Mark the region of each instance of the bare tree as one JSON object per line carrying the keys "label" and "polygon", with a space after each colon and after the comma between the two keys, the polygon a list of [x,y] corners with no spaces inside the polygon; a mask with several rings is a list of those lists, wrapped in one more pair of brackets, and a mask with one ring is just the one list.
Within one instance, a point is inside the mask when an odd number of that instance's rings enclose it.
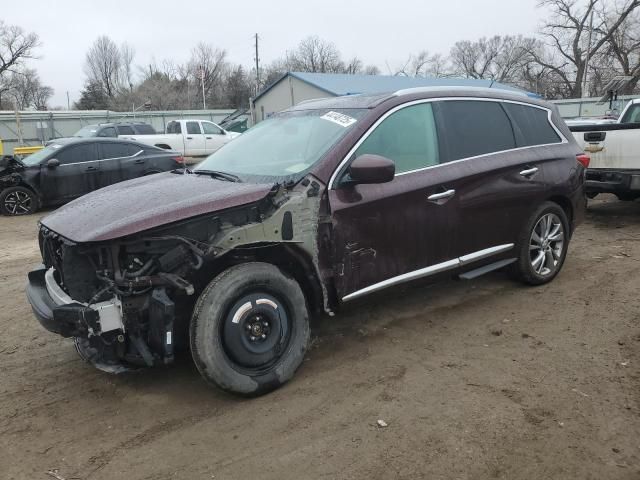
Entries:
{"label": "bare tree", "polygon": [[490,38],[481,38],[476,41],[459,41],[452,47],[450,56],[453,72],[459,75],[476,79],[489,79],[501,82],[516,83],[521,75],[522,68],[529,60],[530,56],[529,52],[536,46],[536,39],[519,36],[495,36]]}
{"label": "bare tree", "polygon": [[397,75],[415,77],[441,77],[449,75],[447,64],[447,60],[440,54],[435,54],[431,55],[427,50],[423,50],[414,55],[410,55],[404,63],[394,69],[389,68],[390,74]]}
{"label": "bare tree", "polygon": [[[189,67],[192,77],[197,80],[199,86],[204,82],[204,96],[212,102],[214,102],[219,99],[222,87],[221,82],[222,76],[226,66],[226,51],[222,49],[216,48],[209,44],[201,42],[191,50],[191,59],[189,62]],[[196,94],[202,102],[202,88]]]}
{"label": "bare tree", "polygon": [[32,69],[22,69],[22,70],[11,73],[6,82],[8,87],[5,91],[5,98],[7,95],[13,99],[13,103],[12,107],[22,110],[32,107],[39,110],[46,109],[48,101],[54,93],[51,87],[43,85],[36,70]]}
{"label": "bare tree", "polygon": [[135,50],[132,46],[125,42],[120,46],[119,52],[120,54],[120,61],[121,67],[120,72],[121,78],[119,83],[124,84],[131,92],[133,89],[134,83],[132,63],[135,56]]}
{"label": "bare tree", "polygon": [[318,73],[344,73],[345,69],[345,65],[338,50],[335,45],[316,36],[311,36],[302,40],[295,50],[287,52],[285,58],[286,67],[288,71],[294,71]]}
{"label": "bare tree", "polygon": [[[544,24],[541,34],[547,39],[549,46],[552,50],[552,54],[540,55],[540,51],[530,50],[536,62],[552,72],[565,83],[564,87],[571,97],[581,97],[583,84],[586,75],[587,61],[588,56],[595,57],[610,40],[631,13],[635,11],[640,4],[640,0],[625,0],[623,4],[616,5],[616,12],[613,16],[609,13],[612,3],[601,0],[542,0],[540,6],[551,9],[551,19]],[[589,27],[592,15],[596,15],[599,6],[599,13],[591,30]],[[609,19],[605,24],[605,18]]]}
{"label": "bare tree", "polygon": [[106,36],[100,36],[93,43],[86,55],[85,66],[85,72],[88,78],[89,83],[93,85],[99,85],[104,91],[105,95],[109,98],[115,97],[118,92],[120,85],[122,64],[120,50],[113,40]]}
{"label": "bare tree", "polygon": [[19,26],[7,25],[4,21],[0,20],[0,78],[6,72],[18,70],[25,60],[35,58],[34,50],[40,45],[38,36],[34,33],[25,33],[23,29]]}

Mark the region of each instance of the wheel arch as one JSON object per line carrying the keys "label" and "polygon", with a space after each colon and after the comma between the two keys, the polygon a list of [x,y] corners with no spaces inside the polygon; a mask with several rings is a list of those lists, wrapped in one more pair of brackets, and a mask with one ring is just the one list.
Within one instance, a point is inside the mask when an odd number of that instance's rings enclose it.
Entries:
{"label": "wheel arch", "polygon": [[212,265],[207,269],[209,280],[223,271],[235,265],[250,262],[261,262],[274,265],[280,269],[284,274],[290,276],[299,284],[307,302],[310,311],[319,312],[323,310],[324,302],[323,290],[314,264],[309,255],[295,244],[281,243],[274,244],[244,245],[235,248],[216,260],[212,261]]}
{"label": "wheel arch", "polygon": [[572,203],[571,203],[570,199],[565,196],[559,195],[554,195],[547,199],[549,201],[558,204],[562,208],[565,213],[567,217],[569,230],[571,231],[573,223],[573,215],[574,215]]}
{"label": "wheel arch", "polygon": [[171,147],[169,145],[161,143],[157,144],[154,145],[154,146],[159,148],[167,150],[171,150]]}

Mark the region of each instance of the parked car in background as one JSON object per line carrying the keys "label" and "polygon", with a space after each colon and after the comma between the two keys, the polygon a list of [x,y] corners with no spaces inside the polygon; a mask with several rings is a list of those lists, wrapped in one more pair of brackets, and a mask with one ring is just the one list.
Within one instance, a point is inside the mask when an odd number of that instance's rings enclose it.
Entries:
{"label": "parked car in background", "polygon": [[225,144],[240,135],[240,133],[226,131],[215,123],[207,121],[197,120],[174,120],[167,124],[165,134],[139,136],[137,135],[125,137],[147,144],[155,146],[160,148],[172,150],[180,153],[184,156],[195,157],[208,155],[216,151]]}
{"label": "parked car in background", "polygon": [[208,382],[241,395],[257,395],[273,390],[290,379],[302,361],[310,339],[309,315],[322,310],[332,315],[340,305],[415,279],[453,277],[469,279],[506,267],[514,277],[532,286],[550,282],[562,268],[571,236],[585,215],[584,172],[588,161],[553,106],[542,101],[495,89],[424,88],[404,90],[389,94],[350,96],[310,101],[266,119],[205,160],[190,175],[168,173],[118,184],[86,196],[42,218],[39,235],[44,266],[31,272],[26,293],[37,318],[48,330],[74,339],[81,356],[106,371],[120,371],[130,365],[164,365],[173,362],[175,347],[189,345],[197,368]]}
{"label": "parked car in background", "polygon": [[21,215],[33,213],[40,207],[62,204],[97,189],[126,180],[183,167],[184,160],[179,154],[127,140],[100,138],[79,138],[77,139],[58,139],[43,149],[22,159],[6,157],[0,162],[0,213],[7,215]]}
{"label": "parked car in background", "polygon": [[600,193],[613,193],[621,200],[634,200],[640,197],[640,99],[629,101],[616,123],[609,124],[573,125],[569,126],[578,144],[591,156],[591,162],[586,174],[586,191],[588,196],[593,198]]}
{"label": "parked car in background", "polygon": [[[113,123],[109,123],[89,125],[83,127],[79,130],[71,137],[63,137],[66,138],[91,138],[95,137],[108,138],[116,138],[120,136],[137,135],[155,135],[156,131],[151,125],[141,122],[117,122]],[[62,139],[61,138],[49,140],[46,144],[48,145]]]}

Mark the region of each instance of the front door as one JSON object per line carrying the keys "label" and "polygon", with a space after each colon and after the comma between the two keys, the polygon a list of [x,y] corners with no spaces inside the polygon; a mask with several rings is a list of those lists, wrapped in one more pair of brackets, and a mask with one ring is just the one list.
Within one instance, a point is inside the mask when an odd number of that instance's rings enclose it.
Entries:
{"label": "front door", "polygon": [[62,146],[55,157],[60,163],[57,167],[48,167],[46,163],[41,166],[41,188],[46,203],[56,203],[65,202],[85,194],[98,188],[99,161],[95,142]]}
{"label": "front door", "polygon": [[207,154],[210,154],[216,151],[226,143],[226,135],[225,131],[216,125],[211,122],[201,121],[202,128],[205,135],[206,147]]}
{"label": "front door", "polygon": [[201,156],[206,154],[206,142],[205,135],[201,132],[200,122],[196,121],[186,121],[186,131],[184,143],[185,145],[185,156]]}
{"label": "front door", "polygon": [[100,151],[99,188],[103,187],[132,178],[136,178],[143,175],[145,167],[145,159],[140,148],[133,144],[116,142],[100,142],[99,147]]}
{"label": "front door", "polygon": [[457,225],[457,201],[453,185],[455,178],[447,165],[440,165],[438,137],[431,103],[422,103],[401,108],[388,115],[359,145],[351,158],[367,153],[381,155],[393,160],[396,165],[396,176],[391,182],[371,185],[340,185],[340,176],[329,192],[329,199],[332,216],[334,275],[338,296],[346,300],[412,279],[427,276],[454,268],[457,264],[451,242],[451,236]]}

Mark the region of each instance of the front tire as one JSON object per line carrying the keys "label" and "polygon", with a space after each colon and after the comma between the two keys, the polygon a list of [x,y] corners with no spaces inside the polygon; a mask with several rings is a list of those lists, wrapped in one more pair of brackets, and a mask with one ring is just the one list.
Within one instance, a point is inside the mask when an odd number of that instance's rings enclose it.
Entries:
{"label": "front tire", "polygon": [[558,204],[551,202],[545,202],[533,213],[526,223],[517,241],[516,247],[518,251],[518,260],[513,264],[511,272],[515,278],[529,285],[539,285],[547,283],[554,279],[561,269],[565,260],[569,242],[569,224],[566,213]]}
{"label": "front tire", "polygon": [[0,193],[0,213],[10,216],[18,216],[32,214],[38,209],[38,201],[37,197],[33,191],[27,188],[19,186],[9,187]]}
{"label": "front tire", "polygon": [[289,380],[303,361],[310,337],[308,311],[304,296],[297,282],[283,274],[278,268],[270,264],[253,262],[234,266],[221,273],[204,290],[195,307],[190,326],[190,340],[192,356],[201,375],[210,383],[228,392],[249,396],[257,396],[278,388]]}

